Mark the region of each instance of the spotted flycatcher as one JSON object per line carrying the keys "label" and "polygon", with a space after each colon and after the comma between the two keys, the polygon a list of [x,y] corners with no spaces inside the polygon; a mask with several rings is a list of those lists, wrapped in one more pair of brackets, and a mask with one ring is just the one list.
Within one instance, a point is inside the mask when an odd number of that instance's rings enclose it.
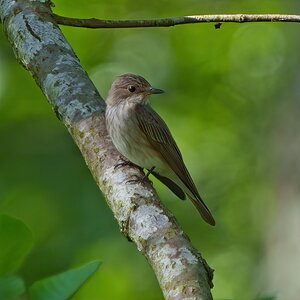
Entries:
{"label": "spotted flycatcher", "polygon": [[114,145],[119,152],[132,163],[147,170],[165,185],[181,199],[185,200],[185,195],[187,194],[205,221],[212,225],[216,224],[209,210],[201,198],[193,181],[185,165],[180,151],[166,124],[162,119],[149,105],[149,96],[153,94],[160,94],[164,91],[152,87],[143,77],[131,74],[125,74],[120,76],[113,82],[106,101],[107,106],[106,111],[106,125],[110,136]]}

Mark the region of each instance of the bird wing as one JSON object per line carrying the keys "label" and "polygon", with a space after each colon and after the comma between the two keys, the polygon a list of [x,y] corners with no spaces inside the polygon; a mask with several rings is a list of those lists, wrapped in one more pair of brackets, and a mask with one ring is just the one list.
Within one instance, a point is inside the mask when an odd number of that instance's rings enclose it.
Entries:
{"label": "bird wing", "polygon": [[185,165],[180,151],[166,124],[162,119],[149,105],[140,104],[136,106],[136,114],[139,127],[145,135],[150,144],[158,151],[169,166],[175,173],[190,192],[188,195],[202,216],[209,224],[214,225],[215,222],[209,210],[201,198],[193,181]]}

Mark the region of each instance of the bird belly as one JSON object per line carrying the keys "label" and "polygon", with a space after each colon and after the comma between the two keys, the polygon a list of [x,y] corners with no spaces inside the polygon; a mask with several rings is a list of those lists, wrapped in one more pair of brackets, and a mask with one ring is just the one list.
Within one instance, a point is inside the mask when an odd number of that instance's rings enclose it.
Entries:
{"label": "bird belly", "polygon": [[106,113],[106,122],[108,131],[112,141],[118,152],[131,162],[138,166],[149,170],[154,167],[154,171],[160,175],[168,178],[174,181],[177,185],[181,187],[185,193],[190,194],[190,191],[169,166],[162,157],[161,154],[156,151],[149,142],[144,134],[139,127],[135,116],[131,114],[130,108],[126,104],[115,107],[108,107]]}
{"label": "bird belly", "polygon": [[133,163],[143,168],[150,169],[158,164],[161,164],[161,160],[157,158],[157,153],[151,149],[147,142],[143,141],[143,139],[141,136],[137,141],[135,137],[129,136],[125,137],[123,136],[115,140],[114,144],[118,151],[126,158]]}
{"label": "bird belly", "polygon": [[107,124],[107,128],[110,136],[114,145],[119,152],[126,158],[133,163],[143,168],[150,169],[153,167],[158,168],[163,165],[162,159],[157,151],[152,147],[139,127],[135,118],[135,117],[130,114],[130,110],[125,105],[119,109],[111,108],[106,112]]}

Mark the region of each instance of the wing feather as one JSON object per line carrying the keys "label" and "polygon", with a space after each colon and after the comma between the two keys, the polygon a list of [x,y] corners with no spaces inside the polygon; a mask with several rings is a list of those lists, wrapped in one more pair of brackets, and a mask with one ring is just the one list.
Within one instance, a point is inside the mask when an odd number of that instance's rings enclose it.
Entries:
{"label": "wing feather", "polygon": [[180,151],[165,122],[162,119],[149,105],[140,104],[136,106],[136,114],[139,127],[145,135],[150,144],[158,151],[166,162],[190,192],[188,195],[202,216],[209,224],[214,225],[215,222],[209,210],[201,198],[193,181],[185,165]]}

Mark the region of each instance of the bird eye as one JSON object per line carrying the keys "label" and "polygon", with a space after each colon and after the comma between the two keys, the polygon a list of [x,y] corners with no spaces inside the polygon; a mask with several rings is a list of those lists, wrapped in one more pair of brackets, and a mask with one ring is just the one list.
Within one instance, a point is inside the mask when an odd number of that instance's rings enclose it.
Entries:
{"label": "bird eye", "polygon": [[128,90],[132,93],[136,90],[135,86],[131,85],[129,85],[128,88]]}

